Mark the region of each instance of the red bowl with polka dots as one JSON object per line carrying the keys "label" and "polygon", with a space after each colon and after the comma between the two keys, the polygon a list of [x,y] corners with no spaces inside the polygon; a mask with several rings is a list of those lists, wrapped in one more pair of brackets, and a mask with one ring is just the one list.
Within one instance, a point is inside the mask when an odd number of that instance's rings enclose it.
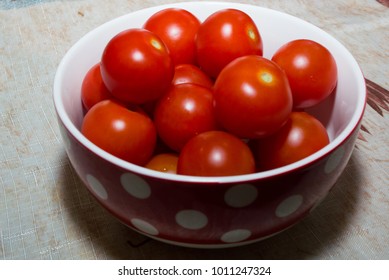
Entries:
{"label": "red bowl with polka dots", "polygon": [[[244,4],[216,2],[188,2],[154,7],[134,12],[115,19],[93,30],[80,39],[66,54],[58,67],[54,84],[54,102],[65,149],[74,168],[90,192],[112,215],[136,231],[161,241],[184,246],[211,248],[237,246],[257,241],[285,230],[305,217],[329,192],[346,166],[354,147],[366,103],[366,94],[364,78],[356,61],[347,49],[333,37],[317,27],[298,18],[273,10]],[[219,177],[198,177],[162,173],[131,164],[104,151],[86,139],[80,131],[83,114],[80,93],[82,80],[89,68],[100,60],[103,49],[109,40],[119,32],[127,28],[140,27],[148,17],[159,10],[172,6],[186,9],[202,20],[215,11],[226,8],[240,9],[250,15],[259,27],[264,44],[264,57],[270,57],[283,44],[293,39],[304,38],[312,39],[326,46],[332,53],[337,63],[339,76],[336,92],[324,102],[310,109],[310,113],[316,116],[326,127],[331,140],[330,144],[311,156],[284,167],[264,172],[239,176]]]}

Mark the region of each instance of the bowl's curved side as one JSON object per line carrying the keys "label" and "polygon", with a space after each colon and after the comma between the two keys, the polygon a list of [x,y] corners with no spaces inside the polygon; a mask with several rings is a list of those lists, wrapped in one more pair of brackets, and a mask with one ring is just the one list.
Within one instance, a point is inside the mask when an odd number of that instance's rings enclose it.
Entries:
{"label": "bowl's curved side", "polygon": [[80,178],[97,201],[122,223],[146,235],[159,240],[185,246],[211,248],[236,246],[256,241],[271,236],[288,228],[302,219],[324,199],[343,171],[351,155],[358,133],[358,129],[333,153],[312,165],[297,171],[274,177],[228,184],[208,183],[192,183],[163,180],[141,175],[119,167],[90,152],[85,146],[72,136],[61,123],[61,132],[66,144],[66,150],[70,160]]}

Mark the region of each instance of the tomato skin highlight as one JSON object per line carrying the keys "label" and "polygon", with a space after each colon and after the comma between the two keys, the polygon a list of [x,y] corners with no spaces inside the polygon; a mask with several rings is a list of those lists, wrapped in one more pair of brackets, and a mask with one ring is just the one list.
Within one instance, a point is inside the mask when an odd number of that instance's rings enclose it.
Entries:
{"label": "tomato skin highlight", "polygon": [[287,122],[280,130],[266,138],[254,140],[250,145],[253,149],[253,153],[256,160],[259,171],[269,170],[287,165],[295,162],[309,156],[329,144],[329,138],[326,129],[321,123],[321,122],[311,115],[305,112],[292,112]]}
{"label": "tomato skin highlight", "polygon": [[203,176],[228,176],[248,174],[255,172],[255,164],[253,156],[248,146],[240,139],[228,133],[221,131],[208,131],[198,135],[189,140],[182,150],[179,156],[177,168],[177,173],[182,175]]}
{"label": "tomato skin highlight", "polygon": [[199,133],[216,129],[216,121],[214,113],[213,98],[213,94],[209,89],[195,84],[180,84],[171,87],[170,91],[160,99],[155,109],[154,116],[154,122],[157,128],[158,134],[165,144],[173,150],[179,152],[188,140]]}
{"label": "tomato skin highlight", "polygon": [[302,109],[314,106],[322,101],[330,95],[335,89],[337,82],[337,67],[335,59],[329,51],[324,46],[314,41],[305,39],[302,39],[289,42],[279,48],[271,59],[278,64],[286,73],[291,87],[293,98],[293,105],[295,109]]}
{"label": "tomato skin highlight", "polygon": [[161,96],[169,89],[174,73],[174,66],[168,50],[163,41],[155,34],[147,30],[134,28],[122,31],[111,39],[108,43],[103,52],[101,60],[101,73],[104,83],[113,96],[122,101],[137,104],[142,104],[156,100]]}
{"label": "tomato skin highlight", "polygon": [[118,103],[110,100],[105,100],[98,103],[90,109],[84,117],[81,129],[82,134],[97,146],[117,157],[132,163],[139,165],[144,165],[149,160],[153,153],[156,143],[156,130],[152,121],[142,113],[131,111]]}
{"label": "tomato skin highlight", "polygon": [[273,62],[260,56],[251,55],[238,58],[233,61],[224,68],[216,80],[214,87],[215,111],[218,122],[225,129],[229,132],[241,138],[257,138],[264,137],[273,133],[279,129],[287,120],[292,110],[292,97],[287,78],[285,74],[280,67]]}
{"label": "tomato skin highlight", "polygon": [[247,14],[242,11],[234,9],[225,9],[216,12],[211,15],[201,24],[197,34],[196,41],[197,61],[201,69],[212,78],[216,78],[222,69],[230,62],[236,58],[246,55],[263,55],[263,50],[262,39],[257,27],[254,22]]}
{"label": "tomato skin highlight", "polygon": [[143,27],[146,29],[151,31],[160,37],[164,42],[169,50],[170,54],[175,65],[182,64],[196,64],[195,39],[198,29],[200,25],[200,21],[193,14],[186,10],[177,8],[167,8],[152,15],[146,22]]}

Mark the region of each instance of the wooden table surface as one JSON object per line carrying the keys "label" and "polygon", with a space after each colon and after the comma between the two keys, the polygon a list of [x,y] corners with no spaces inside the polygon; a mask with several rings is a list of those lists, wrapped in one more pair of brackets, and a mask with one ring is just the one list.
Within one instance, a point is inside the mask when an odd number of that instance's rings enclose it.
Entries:
{"label": "wooden table surface", "polygon": [[[139,235],[120,223],[99,206],[86,190],[72,168],[66,155],[60,135],[52,100],[53,81],[56,69],[62,57],[71,46],[88,31],[109,20],[124,14],[162,3],[155,0],[131,1],[118,0],[104,1],[2,0],[0,4],[0,209],[0,259],[279,259],[389,259],[389,152],[388,148],[389,50],[389,14],[388,1],[358,0],[313,1],[309,0],[277,1],[266,0],[239,1],[246,3],[272,8],[300,17],[320,27],[335,37],[347,47],[357,60],[366,78],[368,93],[368,103],[356,147],[346,169],[333,190],[317,209],[297,225],[282,233],[258,243],[233,249],[207,250],[183,248],[164,244]],[[162,1],[166,3],[179,1]]]}

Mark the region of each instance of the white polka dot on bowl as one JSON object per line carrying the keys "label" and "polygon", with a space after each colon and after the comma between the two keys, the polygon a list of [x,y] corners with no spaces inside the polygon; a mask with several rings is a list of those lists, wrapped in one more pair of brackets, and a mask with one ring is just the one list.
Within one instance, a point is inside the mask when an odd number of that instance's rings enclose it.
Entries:
{"label": "white polka dot on bowl", "polygon": [[86,174],[86,179],[90,187],[94,194],[95,194],[100,198],[104,200],[107,200],[108,198],[108,194],[104,186],[103,185],[97,178],[90,174]]}
{"label": "white polka dot on bowl", "polygon": [[145,199],[151,196],[151,189],[149,185],[145,180],[138,176],[134,174],[130,173],[125,173],[121,176],[120,180],[123,187],[126,191],[128,193],[134,197],[140,199]]}
{"label": "white polka dot on bowl", "polygon": [[208,220],[207,216],[203,213],[199,211],[195,210],[182,210],[177,213],[175,217],[177,224],[186,229],[195,230],[196,230],[200,229],[206,226],[208,222]]}
{"label": "white polka dot on bowl", "polygon": [[238,184],[228,189],[225,194],[224,199],[226,204],[232,207],[237,208],[245,207],[253,203],[257,197],[258,193],[256,188],[253,185],[249,184]]}
{"label": "white polka dot on bowl", "polygon": [[332,173],[333,171],[337,169],[343,158],[345,153],[345,151],[344,147],[340,147],[339,149],[329,156],[325,165],[324,170],[325,173],[328,174]]}
{"label": "white polka dot on bowl", "polygon": [[243,241],[247,239],[251,236],[252,232],[246,229],[236,229],[227,232],[222,235],[220,239],[221,239],[222,242],[229,243],[234,243]]}
{"label": "white polka dot on bowl", "polygon": [[294,213],[302,205],[303,201],[303,196],[296,194],[298,195],[293,195],[285,199],[278,205],[276,209],[275,214],[277,217],[282,218],[286,217]]}
{"label": "white polka dot on bowl", "polygon": [[157,228],[148,222],[145,221],[141,219],[136,218],[132,218],[131,221],[132,225],[139,230],[147,234],[152,235],[154,236],[159,234],[159,232]]}

